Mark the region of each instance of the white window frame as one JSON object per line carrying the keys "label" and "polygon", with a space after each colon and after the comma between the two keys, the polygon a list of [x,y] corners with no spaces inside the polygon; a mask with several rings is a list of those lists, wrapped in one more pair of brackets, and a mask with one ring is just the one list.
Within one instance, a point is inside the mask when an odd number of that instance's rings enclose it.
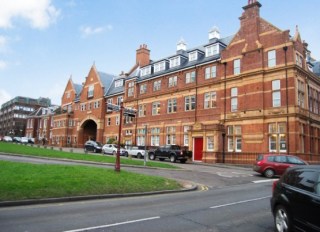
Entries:
{"label": "white window frame", "polygon": [[236,87],[232,88],[231,89],[231,112],[236,112],[238,109],[238,88]]}
{"label": "white window frame", "polygon": [[272,107],[280,107],[281,105],[281,84],[280,80],[273,80],[272,83]]}
{"label": "white window frame", "polygon": [[159,115],[160,113],[160,108],[161,104],[158,100],[157,102],[153,102],[152,105],[152,115]]}
{"label": "white window frame", "polygon": [[150,65],[142,68],[141,69],[141,74],[139,75],[144,76],[152,74],[151,73],[151,66]]}
{"label": "white window frame", "polygon": [[216,77],[217,67],[218,66],[210,66],[212,67],[207,67],[205,70],[205,77],[206,81],[208,79],[214,78]]}
{"label": "white window frame", "polygon": [[186,96],[185,99],[185,111],[194,111],[196,107],[196,99],[195,95],[189,95],[191,96]]}
{"label": "white window frame", "polygon": [[121,80],[116,80],[115,83],[115,88],[122,87],[123,86],[123,82],[125,81]]}
{"label": "white window frame", "polygon": [[177,86],[177,76],[171,76],[173,77],[169,77],[168,83],[168,87],[173,87]]}
{"label": "white window frame", "polygon": [[153,82],[153,91],[160,91],[161,89],[161,80],[157,80]]}
{"label": "white window frame", "polygon": [[192,51],[194,52],[190,52],[189,55],[189,62],[192,61],[194,61],[198,59],[198,52],[196,51]]}
{"label": "white window frame", "polygon": [[204,94],[204,109],[216,108],[217,104],[217,93],[214,91],[210,92],[208,92]]}
{"label": "white window frame", "polygon": [[194,83],[196,78],[196,74],[195,71],[190,72],[186,73],[186,77],[185,75],[186,80],[186,84],[190,83]]}
{"label": "white window frame", "polygon": [[206,52],[205,50],[206,54],[206,57],[208,57],[216,55],[219,53],[219,46],[218,44],[214,44],[206,47]]}
{"label": "white window frame", "polygon": [[143,83],[145,84],[141,84],[140,87],[140,94],[145,94],[147,91],[147,83]]}
{"label": "white window frame", "polygon": [[234,63],[234,75],[239,75],[241,72],[241,63],[240,59],[235,59],[233,63]]}
{"label": "white window frame", "polygon": [[161,61],[161,62],[156,63],[153,65],[154,69],[154,73],[162,71],[166,70],[165,69],[165,61]]}
{"label": "white window frame", "polygon": [[176,113],[177,111],[177,99],[175,98],[171,98],[173,99],[168,99],[167,113]]}
{"label": "white window frame", "polygon": [[94,85],[90,85],[89,87],[88,85],[88,90],[87,97],[90,98],[94,96]]}
{"label": "white window frame", "polygon": [[207,151],[214,151],[214,136],[207,136],[207,143],[206,141],[207,147]]}
{"label": "white window frame", "polygon": [[276,50],[270,50],[272,51],[268,51],[268,67],[271,68],[276,66]]}
{"label": "white window frame", "polygon": [[181,58],[180,56],[176,56],[169,59],[169,67],[171,68],[179,66],[181,62]]}

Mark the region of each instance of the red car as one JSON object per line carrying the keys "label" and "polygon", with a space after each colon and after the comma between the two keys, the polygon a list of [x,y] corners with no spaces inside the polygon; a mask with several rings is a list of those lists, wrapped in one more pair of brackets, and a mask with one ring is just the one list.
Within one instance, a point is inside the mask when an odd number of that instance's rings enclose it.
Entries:
{"label": "red car", "polygon": [[295,156],[289,155],[264,154],[263,154],[262,154],[257,157],[256,163],[253,166],[253,170],[259,173],[264,175],[266,177],[271,178],[275,176],[276,175],[281,175],[285,172],[287,168],[296,165],[307,165],[307,163],[299,158]]}

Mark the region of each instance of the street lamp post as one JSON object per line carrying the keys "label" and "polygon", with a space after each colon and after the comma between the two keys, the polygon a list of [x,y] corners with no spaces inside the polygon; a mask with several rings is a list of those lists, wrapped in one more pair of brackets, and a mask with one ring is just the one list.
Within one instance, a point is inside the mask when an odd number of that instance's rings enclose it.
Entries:
{"label": "street lamp post", "polygon": [[121,101],[120,106],[120,119],[119,126],[118,141],[118,145],[116,159],[115,167],[115,171],[120,172],[120,145],[121,139],[122,123],[123,107],[123,101]]}

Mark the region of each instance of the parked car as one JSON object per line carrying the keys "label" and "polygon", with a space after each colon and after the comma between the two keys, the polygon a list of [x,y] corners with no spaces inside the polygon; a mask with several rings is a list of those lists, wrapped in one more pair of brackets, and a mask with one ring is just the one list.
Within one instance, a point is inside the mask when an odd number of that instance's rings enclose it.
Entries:
{"label": "parked car", "polygon": [[289,168],[287,170],[278,181],[275,181],[273,185],[273,192],[271,200],[271,209],[273,214],[276,232],[285,231],[287,232],[292,231],[320,231],[320,222],[319,218],[320,212],[320,165],[305,165],[303,166],[297,166]]}
{"label": "parked car", "polygon": [[20,143],[21,141],[21,137],[13,137],[12,140],[13,142]]}
{"label": "parked car", "polygon": [[308,163],[295,156],[289,155],[264,154],[260,154],[262,155],[258,155],[257,159],[254,165],[253,166],[253,170],[259,173],[264,175],[266,177],[271,178],[275,176],[276,175],[282,175],[288,167],[290,167],[296,165],[304,165],[308,164]]}
{"label": "parked car", "polygon": [[[111,154],[115,156],[117,154],[118,146],[117,144],[105,144],[102,148],[102,153],[105,154]],[[128,153],[124,148],[120,147],[120,155],[123,156],[128,156]]]}
{"label": "parked car", "polygon": [[14,140],[9,136],[4,136],[3,139],[3,141],[7,142],[11,142]]}
{"label": "parked car", "polygon": [[28,137],[21,137],[20,142],[25,144],[29,142],[29,141]]}
{"label": "parked car", "polygon": [[28,143],[33,144],[35,143],[35,139],[33,138],[28,138]]}
{"label": "parked car", "polygon": [[90,140],[88,141],[86,141],[84,147],[84,151],[86,152],[91,151],[95,153],[100,153],[102,150],[102,144],[99,142],[94,141]]}
{"label": "parked car", "polygon": [[139,159],[144,158],[146,151],[145,153],[145,148],[143,147],[134,146],[130,146],[128,147],[127,148],[128,156],[130,156],[134,157],[139,158]]}
{"label": "parked car", "polygon": [[157,158],[161,161],[168,159],[173,163],[177,161],[178,159],[181,163],[185,163],[188,159],[192,157],[192,152],[187,150],[188,149],[183,148],[178,145],[164,145],[166,146],[161,146],[153,150],[150,150],[148,154],[149,154],[149,158],[150,160],[154,160]]}

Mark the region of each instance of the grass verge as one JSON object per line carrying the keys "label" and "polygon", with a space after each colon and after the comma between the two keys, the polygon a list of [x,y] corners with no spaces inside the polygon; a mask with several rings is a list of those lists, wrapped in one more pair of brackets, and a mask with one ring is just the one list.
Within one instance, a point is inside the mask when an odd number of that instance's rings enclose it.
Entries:
{"label": "grass verge", "polygon": [[122,171],[119,173],[109,169],[92,167],[78,166],[51,165],[20,163],[5,161],[0,161],[0,201],[9,201],[31,199],[35,199],[91,195],[104,194],[114,194],[144,192],[166,190],[172,190],[181,188],[180,184],[173,180],[160,177],[150,176]]}
{"label": "grass verge", "polygon": [[[58,158],[75,160],[86,161],[90,161],[104,163],[110,163],[115,164],[115,156],[102,155],[84,154],[67,152],[54,150],[51,150],[50,147],[46,148],[42,148],[27,146],[19,144],[0,142],[0,152],[4,152],[16,154],[30,155],[34,156],[54,158]],[[147,164],[148,167],[157,167],[162,168],[179,169],[176,166],[161,162],[148,161]],[[135,159],[130,159],[121,157],[121,164],[134,165],[139,166],[143,166],[144,164],[143,160]]]}

